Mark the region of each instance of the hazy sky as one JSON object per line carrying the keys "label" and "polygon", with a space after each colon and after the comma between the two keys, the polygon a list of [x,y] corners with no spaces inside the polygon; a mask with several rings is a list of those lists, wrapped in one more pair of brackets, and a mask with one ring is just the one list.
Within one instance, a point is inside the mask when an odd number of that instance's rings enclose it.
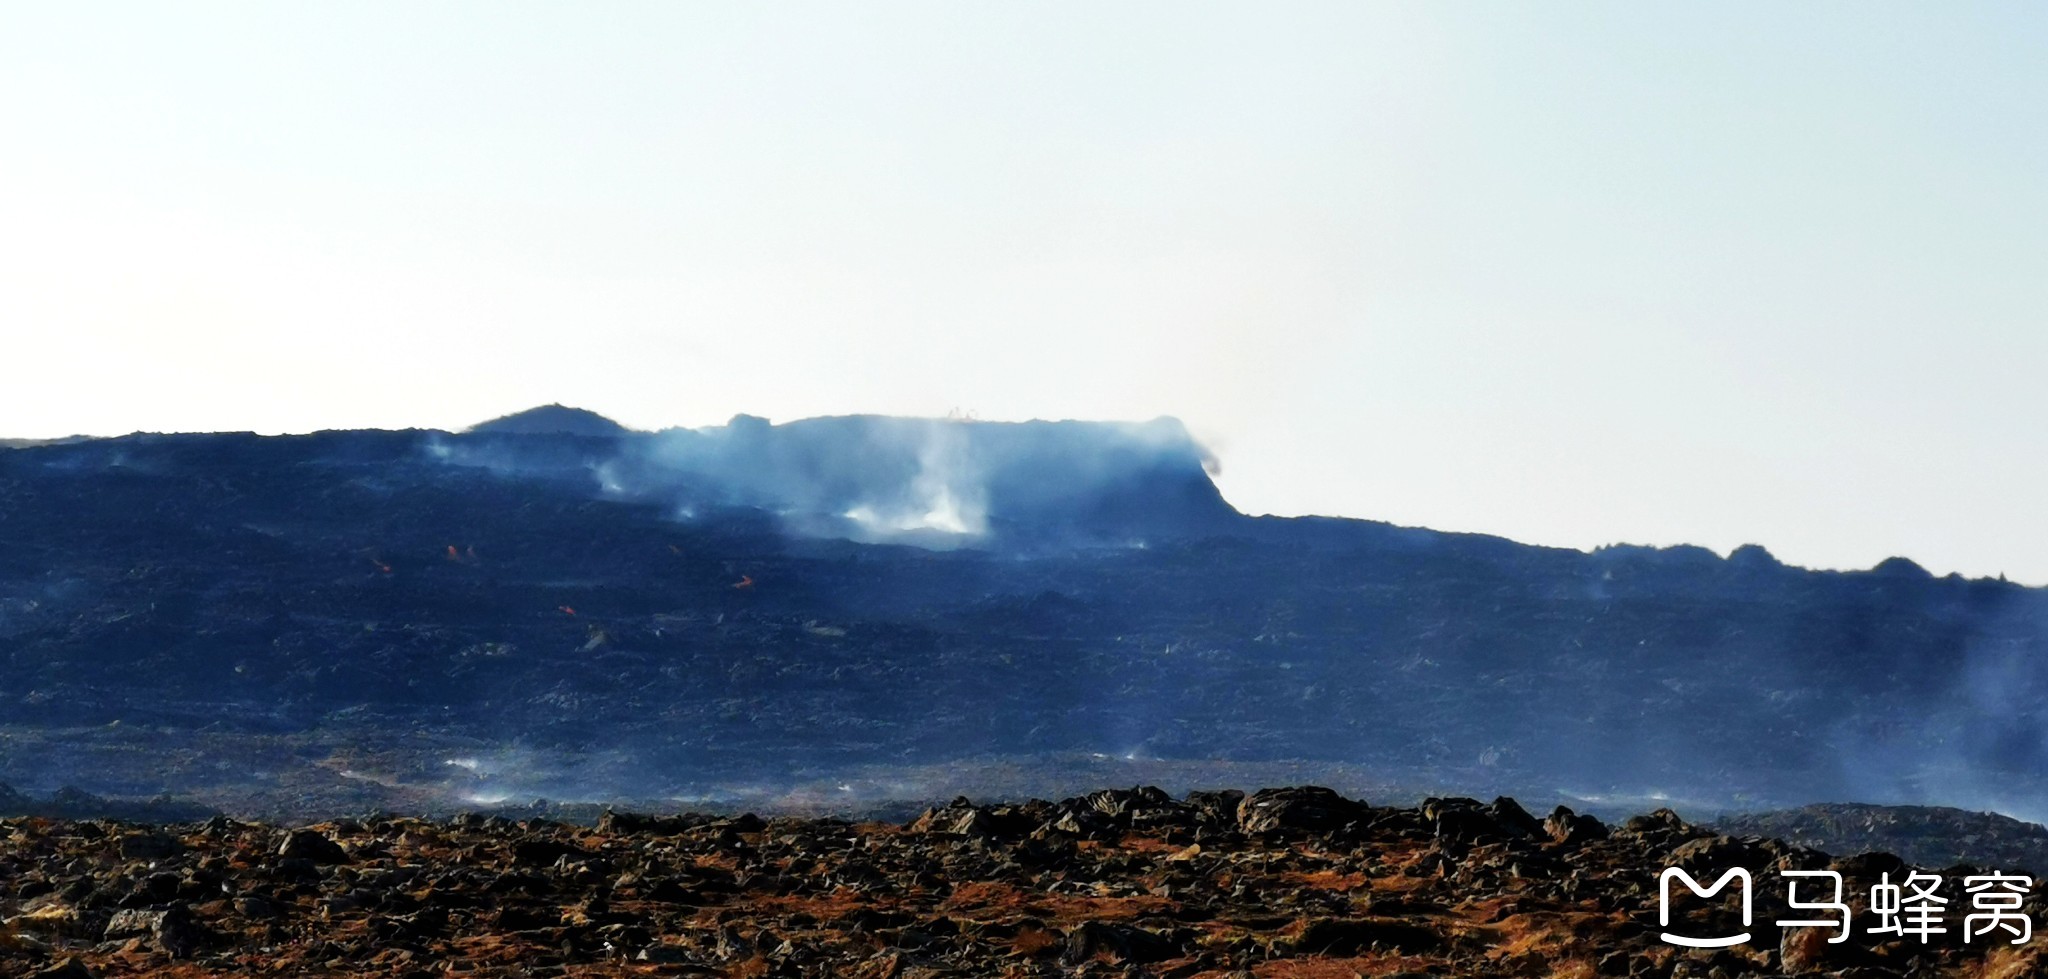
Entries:
{"label": "hazy sky", "polygon": [[858,412],[1024,418],[1182,418],[1221,455],[1225,495],[1248,512],[1343,514],[1566,545],[1760,542],[1793,563],[1856,568],[1902,553],[1932,568],[2048,582],[2048,456],[2040,436],[2048,393],[2048,8],[2035,4],[842,4],[352,4],[7,4],[0,14],[0,435],[462,425],[541,402],[580,404],[642,427]]}

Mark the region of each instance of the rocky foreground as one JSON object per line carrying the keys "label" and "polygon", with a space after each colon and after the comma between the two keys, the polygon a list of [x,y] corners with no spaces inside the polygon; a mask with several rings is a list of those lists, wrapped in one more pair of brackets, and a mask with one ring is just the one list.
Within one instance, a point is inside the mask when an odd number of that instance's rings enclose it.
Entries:
{"label": "rocky foreground", "polygon": [[[417,976],[1261,976],[1742,976],[1792,974],[2018,977],[2048,968],[2033,946],[1961,937],[1964,869],[1951,867],[1946,935],[1873,941],[1863,897],[1881,873],[1904,876],[1898,859],[1871,853],[1842,859],[1779,841],[1718,836],[1663,810],[1614,828],[1562,809],[1539,821],[1511,800],[1435,799],[1417,808],[1378,808],[1314,788],[1191,794],[1181,801],[1144,787],[1058,801],[978,807],[960,799],[904,825],[811,819],[608,814],[593,827],[468,815],[445,821],[382,817],[288,829],[224,819],[174,826],[21,818],[0,821],[0,975],[41,977],[278,975]],[[1732,865],[1751,869],[1758,883],[1751,942],[1717,951],[1679,949],[1660,940],[1658,874],[1671,865],[1708,880]],[[1828,945],[1829,931],[1775,927],[1786,906],[1777,870],[1829,868],[1844,873],[1858,916],[1853,940]],[[1737,904],[1690,898],[1672,906],[1692,933],[1734,932]]]}

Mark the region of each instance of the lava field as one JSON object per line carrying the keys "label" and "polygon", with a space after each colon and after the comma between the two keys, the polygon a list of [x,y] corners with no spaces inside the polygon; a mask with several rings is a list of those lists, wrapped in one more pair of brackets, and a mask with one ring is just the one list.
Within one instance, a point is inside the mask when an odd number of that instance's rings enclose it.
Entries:
{"label": "lava field", "polygon": [[[43,979],[132,976],[789,976],[909,977],[972,976],[1346,977],[1356,976],[1733,977],[1789,975],[2014,977],[2040,974],[2037,948],[1985,937],[1960,942],[1961,912],[1951,905],[1947,936],[1874,938],[1862,888],[1908,868],[1885,853],[1838,857],[1777,841],[1716,835],[1663,810],[1613,826],[1561,809],[1540,820],[1511,800],[1433,799],[1416,808],[1375,807],[1317,788],[1192,793],[1178,801],[1150,787],[1044,802],[979,807],[961,799],[902,824],[817,819],[606,814],[592,826],[468,815],[446,820],[367,818],[288,828],[227,820],[167,826],[14,817],[0,825],[0,973]],[[1735,948],[1685,950],[1660,940],[1658,874],[1669,865],[1701,877],[1738,865],[1756,872],[1759,890],[1752,940]],[[1765,883],[1792,869],[1842,872],[1857,914],[1853,941],[1830,945],[1828,929],[1776,927],[1787,906]],[[1682,894],[1674,906],[1698,930],[1734,927],[1735,907]]]}

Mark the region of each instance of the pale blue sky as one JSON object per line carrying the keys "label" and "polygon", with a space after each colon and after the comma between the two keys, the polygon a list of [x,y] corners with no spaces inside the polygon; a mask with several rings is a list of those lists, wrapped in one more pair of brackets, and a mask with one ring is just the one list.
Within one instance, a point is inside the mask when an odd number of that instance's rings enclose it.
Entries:
{"label": "pale blue sky", "polygon": [[2048,459],[2035,435],[2048,403],[2048,8],[2019,4],[1174,4],[7,4],[0,11],[0,434],[459,425],[536,403],[563,400],[645,427],[856,412],[1020,418],[1182,418],[1221,455],[1225,494],[1248,512],[1344,514],[1582,547],[1617,541],[1767,546],[1794,563],[1857,568],[1903,553],[1933,568],[2048,582]]}

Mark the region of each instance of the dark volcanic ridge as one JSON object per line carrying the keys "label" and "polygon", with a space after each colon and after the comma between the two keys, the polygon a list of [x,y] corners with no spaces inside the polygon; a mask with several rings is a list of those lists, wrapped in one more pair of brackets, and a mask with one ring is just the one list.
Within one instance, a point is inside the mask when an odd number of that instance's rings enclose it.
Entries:
{"label": "dark volcanic ridge", "polygon": [[2028,874],[2039,880],[2048,880],[2048,827],[2000,815],[1940,807],[1891,807],[1862,804],[1819,804],[1785,811],[1731,815],[1711,821],[1716,830],[1732,834],[1779,838],[1795,844],[1846,853],[1880,850],[1895,853],[1911,863],[1936,867],[1966,863]]}
{"label": "dark volcanic ridge", "polygon": [[[668,976],[796,977],[1105,976],[1211,979],[1353,976],[1712,977],[2016,977],[2041,973],[2042,945],[2008,945],[2002,932],[1966,941],[1961,906],[1934,915],[1934,940],[1874,934],[1869,886],[1915,869],[1888,853],[1837,855],[1773,839],[1716,835],[1663,810],[1613,825],[1560,808],[1539,819],[1511,799],[1432,798],[1415,807],[1374,806],[1316,787],[1190,793],[1181,800],[1146,786],[1004,806],[956,800],[902,823],[607,812],[592,825],[469,815],[443,821],[394,816],[339,820],[293,829],[223,819],[173,826],[33,819],[0,819],[0,970],[40,978],[305,974],[391,977]],[[1675,925],[1689,934],[1726,935],[1747,928],[1747,940],[1727,949],[1681,949],[1663,940],[1657,876],[1668,865],[1705,879],[1738,866],[1756,875],[1754,924],[1738,919],[1736,901],[1674,896]],[[1831,944],[1832,928],[1786,927],[1788,871],[1837,871],[1852,915],[1850,940]],[[1941,868],[1951,887],[1974,868]],[[2029,897],[2018,913],[2039,918],[2042,902]]]}
{"label": "dark volcanic ridge", "polygon": [[1701,548],[1567,550],[1355,520],[1244,517],[1216,493],[1207,456],[1178,423],[984,422],[854,417],[635,433],[556,405],[458,433],[420,431],[132,436],[0,451],[0,779],[40,795],[65,786],[128,799],[171,793],[228,811],[271,814],[348,812],[366,798],[416,811],[542,796],[571,802],[754,799],[847,785],[850,805],[947,796],[956,785],[995,797],[1141,781],[1215,785],[1202,766],[1226,766],[1235,783],[1315,780],[1434,794],[1496,790],[1598,810],[1773,808],[1830,800],[1955,805],[2031,816],[2048,811],[2048,684],[2040,664],[2048,593],[1997,581],[1936,578],[1902,559],[1865,572],[1803,571],[1750,546],[1723,559]]}

